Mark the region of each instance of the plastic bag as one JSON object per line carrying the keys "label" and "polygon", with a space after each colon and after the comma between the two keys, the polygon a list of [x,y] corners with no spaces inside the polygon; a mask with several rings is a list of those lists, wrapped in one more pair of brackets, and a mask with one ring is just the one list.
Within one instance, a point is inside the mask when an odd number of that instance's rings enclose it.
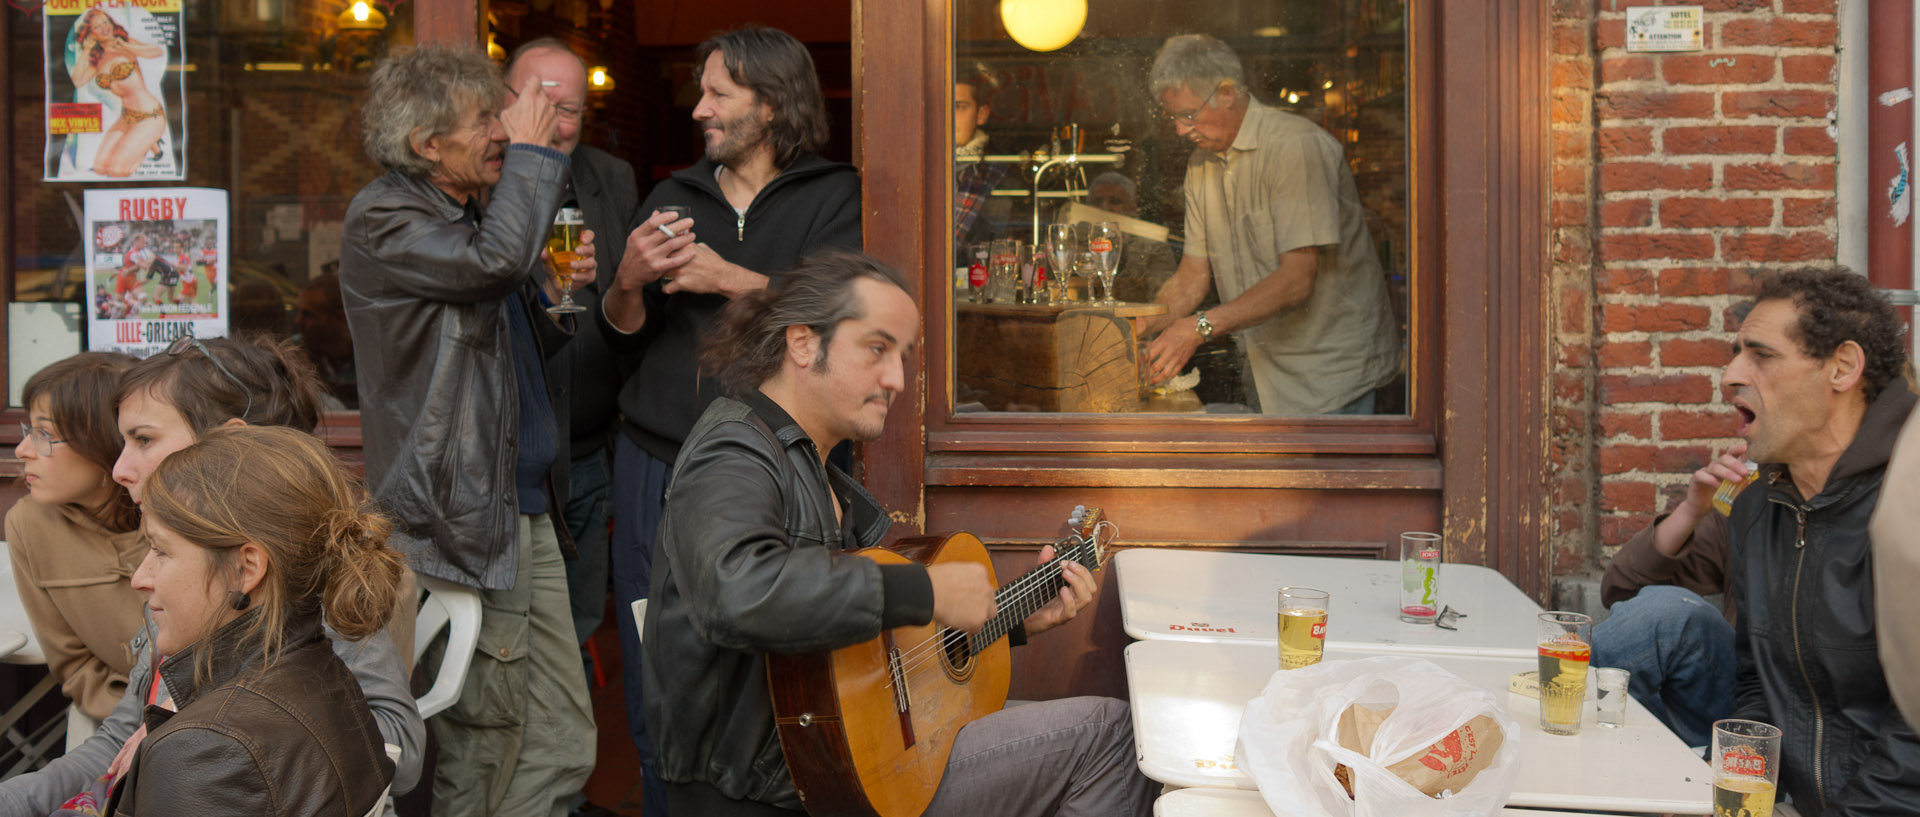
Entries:
{"label": "plastic bag", "polygon": [[[1301,669],[1277,671],[1261,695],[1245,706],[1235,764],[1253,778],[1262,796],[1277,817],[1463,817],[1496,814],[1509,797],[1519,765],[1519,729],[1492,694],[1423,659],[1393,656],[1325,662]],[[1422,753],[1476,716],[1490,717],[1506,733],[1493,761],[1462,789],[1439,799],[1423,793],[1386,768]],[[1354,704],[1394,707],[1376,732],[1369,751],[1362,753],[1342,748],[1336,735],[1341,714]],[[1333,772],[1337,763],[1350,767],[1354,792],[1351,800]]]}

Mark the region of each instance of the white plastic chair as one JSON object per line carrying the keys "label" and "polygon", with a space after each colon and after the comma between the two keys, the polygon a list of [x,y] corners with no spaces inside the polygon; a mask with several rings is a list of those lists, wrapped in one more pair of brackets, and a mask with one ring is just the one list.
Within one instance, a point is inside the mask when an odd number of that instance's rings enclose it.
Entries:
{"label": "white plastic chair", "polygon": [[67,727],[66,750],[71,753],[94,734],[100,723],[83,712],[76,705],[69,705],[67,716]]}
{"label": "white plastic chair", "polygon": [[647,607],[648,599],[642,598],[632,602],[631,609],[636,629],[636,641],[638,641],[643,637],[644,629],[644,618]]}
{"label": "white plastic chair", "polygon": [[416,578],[428,594],[416,618],[413,661],[417,666],[423,654],[444,627],[449,633],[444,657],[429,689],[417,699],[417,706],[422,719],[430,718],[451,706],[459,697],[477,642],[482,612],[481,598],[478,590],[422,574]]}

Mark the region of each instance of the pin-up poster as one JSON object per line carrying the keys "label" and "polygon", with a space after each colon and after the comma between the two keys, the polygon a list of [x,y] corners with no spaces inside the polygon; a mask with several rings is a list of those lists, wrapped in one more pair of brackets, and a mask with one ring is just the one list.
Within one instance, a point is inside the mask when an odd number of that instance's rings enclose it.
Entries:
{"label": "pin-up poster", "polygon": [[228,235],[228,198],[225,190],[196,188],[92,189],[84,192],[87,281],[89,296],[88,349],[114,350],[144,357],[164,349],[170,343],[191,331],[197,337],[225,336],[228,324],[228,300],[220,276],[230,271],[227,261]]}
{"label": "pin-up poster", "polygon": [[184,46],[181,0],[48,0],[43,7],[45,54],[46,143],[43,176],[46,181],[136,181],[185,179],[186,133]]}

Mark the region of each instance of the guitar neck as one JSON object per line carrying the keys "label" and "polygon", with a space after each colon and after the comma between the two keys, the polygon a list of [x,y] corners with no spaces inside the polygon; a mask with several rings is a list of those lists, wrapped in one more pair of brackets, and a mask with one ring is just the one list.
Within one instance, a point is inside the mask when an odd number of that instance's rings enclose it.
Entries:
{"label": "guitar neck", "polygon": [[1097,565],[1096,547],[1093,541],[1076,537],[1056,545],[1056,554],[1054,558],[1036,567],[1000,588],[996,593],[997,614],[969,639],[971,653],[977,654],[1009,633],[1029,616],[1056,597],[1065,584],[1064,566],[1067,561],[1078,561],[1092,569]]}

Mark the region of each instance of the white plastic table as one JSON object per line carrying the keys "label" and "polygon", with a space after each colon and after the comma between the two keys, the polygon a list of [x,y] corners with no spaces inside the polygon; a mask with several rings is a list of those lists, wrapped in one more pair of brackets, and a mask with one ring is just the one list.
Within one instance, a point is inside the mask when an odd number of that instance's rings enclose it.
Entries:
{"label": "white plastic table", "polygon": [[10,631],[0,631],[0,659],[3,659],[28,644],[28,639],[24,634]]}
{"label": "white plastic table", "polygon": [[[1154,802],[1155,817],[1273,817],[1273,813],[1258,793],[1253,791],[1218,789],[1180,789],[1162,795]],[[1500,817],[1592,817],[1581,813],[1511,808],[1504,808],[1499,813]]]}
{"label": "white plastic table", "polygon": [[1534,657],[1540,606],[1499,573],[1483,566],[1447,563],[1440,566],[1441,602],[1463,614],[1456,631],[1398,620],[1399,565],[1398,561],[1238,553],[1169,548],[1130,548],[1114,556],[1123,627],[1130,636],[1141,640],[1250,641],[1277,644],[1277,590],[1286,585],[1308,586],[1330,592],[1327,646],[1416,654],[1471,654]]}
{"label": "white plastic table", "polygon": [[25,642],[12,651],[0,649],[0,662],[26,665],[45,664],[45,656],[32,635],[31,623],[17,595],[17,589],[12,572],[5,541],[0,541],[0,630],[24,636]]}
{"label": "white plastic table", "polygon": [[[1491,656],[1423,655],[1427,659],[1473,684],[1493,691],[1519,726],[1520,767],[1508,806],[1680,814],[1710,814],[1710,770],[1704,761],[1638,703],[1629,698],[1625,728],[1604,730],[1594,723],[1594,706],[1586,705],[1583,728],[1579,736],[1552,736],[1538,729],[1538,701],[1506,691],[1511,674],[1535,668],[1535,660]],[[1260,694],[1278,666],[1277,646],[1252,642],[1198,642],[1147,639],[1128,646],[1125,652],[1137,756],[1143,773],[1160,783],[1183,788],[1255,789],[1253,780],[1234,766],[1235,746],[1244,705]],[[1368,657],[1381,651],[1328,649],[1327,659]]]}

